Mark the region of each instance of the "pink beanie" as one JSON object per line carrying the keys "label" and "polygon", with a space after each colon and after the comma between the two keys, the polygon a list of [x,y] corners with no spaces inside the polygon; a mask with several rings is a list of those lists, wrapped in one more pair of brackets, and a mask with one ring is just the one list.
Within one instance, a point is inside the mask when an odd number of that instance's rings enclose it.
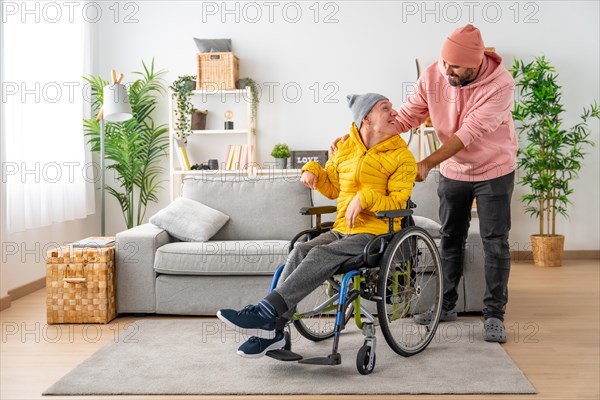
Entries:
{"label": "pink beanie", "polygon": [[484,44],[479,30],[469,23],[468,25],[457,29],[447,38],[442,47],[441,53],[442,59],[451,65],[456,65],[461,67],[472,68],[479,67],[483,59],[484,53]]}

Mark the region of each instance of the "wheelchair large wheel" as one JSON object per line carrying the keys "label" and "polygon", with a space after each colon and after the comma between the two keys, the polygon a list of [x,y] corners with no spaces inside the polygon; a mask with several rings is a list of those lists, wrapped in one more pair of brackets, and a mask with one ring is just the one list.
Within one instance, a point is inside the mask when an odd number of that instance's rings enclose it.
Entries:
{"label": "wheelchair large wheel", "polygon": [[[330,338],[334,335],[336,314],[338,302],[340,285],[335,279],[331,278],[318,287],[310,294],[303,299],[296,307],[296,312],[293,318],[294,325],[300,334],[307,339],[317,342]],[[346,308],[345,315],[345,322],[348,322],[353,313],[353,303]]]}
{"label": "wheelchair large wheel", "polygon": [[[381,260],[378,281],[378,293],[381,298],[377,303],[378,317],[383,334],[389,346],[397,353],[406,357],[416,354],[426,348],[433,338],[438,325],[442,306],[443,292],[443,280],[440,256],[436,245],[431,236],[421,227],[410,226],[399,232],[390,242]],[[427,325],[420,325],[412,318],[416,314],[422,313],[430,309],[433,313],[433,317]]]}

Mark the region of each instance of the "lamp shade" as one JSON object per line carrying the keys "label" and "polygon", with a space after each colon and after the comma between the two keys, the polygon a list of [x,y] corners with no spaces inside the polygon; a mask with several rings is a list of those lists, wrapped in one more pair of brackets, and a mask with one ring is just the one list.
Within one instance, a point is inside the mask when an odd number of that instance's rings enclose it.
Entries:
{"label": "lamp shade", "polygon": [[132,114],[126,86],[122,84],[111,84],[104,87],[103,92],[103,113],[105,121],[114,122],[123,122],[132,118]]}

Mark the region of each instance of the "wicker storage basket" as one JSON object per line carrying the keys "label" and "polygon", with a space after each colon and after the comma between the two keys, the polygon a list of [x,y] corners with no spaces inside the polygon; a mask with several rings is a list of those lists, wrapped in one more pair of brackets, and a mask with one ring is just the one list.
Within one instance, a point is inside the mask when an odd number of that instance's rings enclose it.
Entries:
{"label": "wicker storage basket", "polygon": [[48,324],[67,323],[107,323],[116,317],[115,284],[115,269],[114,262],[115,246],[111,245],[106,247],[96,247],[74,248],[69,245],[47,251],[46,271],[47,319]]}
{"label": "wicker storage basket", "polygon": [[197,90],[229,90],[234,89],[239,76],[239,59],[231,52],[223,52],[219,53],[197,53]]}

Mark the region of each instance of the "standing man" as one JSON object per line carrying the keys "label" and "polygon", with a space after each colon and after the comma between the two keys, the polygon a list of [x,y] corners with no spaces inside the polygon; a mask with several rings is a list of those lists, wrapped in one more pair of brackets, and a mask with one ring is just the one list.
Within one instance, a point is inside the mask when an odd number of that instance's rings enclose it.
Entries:
{"label": "standing man", "polygon": [[[442,146],[418,164],[417,182],[425,180],[430,170],[439,165],[441,173],[439,187],[441,231],[441,252],[444,275],[444,297],[441,321],[456,320],[457,285],[462,275],[466,241],[473,199],[476,201],[485,258],[486,291],[484,297],[484,340],[504,343],[506,339],[503,319],[508,298],[507,288],[510,266],[510,258],[508,237],[511,224],[510,207],[516,164],[517,141],[511,111],[514,94],[514,81],[497,53],[484,51],[484,44],[479,30],[470,24],[454,31],[443,44],[440,59],[425,70],[419,80],[415,91],[400,108],[397,118],[403,132],[420,125],[429,115]],[[431,317],[431,311],[414,316],[417,322],[426,324]]]}

